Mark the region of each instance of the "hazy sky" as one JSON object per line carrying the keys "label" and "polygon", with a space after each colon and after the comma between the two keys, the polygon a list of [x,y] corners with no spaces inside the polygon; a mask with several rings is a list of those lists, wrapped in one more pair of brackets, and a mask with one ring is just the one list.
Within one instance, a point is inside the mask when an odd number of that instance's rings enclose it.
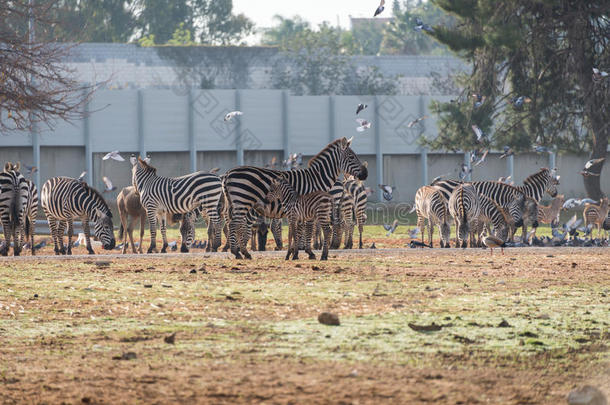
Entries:
{"label": "hazy sky", "polygon": [[[309,21],[315,26],[324,21],[328,21],[333,25],[337,25],[337,16],[342,27],[349,28],[349,16],[358,17],[372,17],[375,10],[379,4],[379,0],[266,0],[233,0],[234,13],[244,13],[255,22],[257,28],[273,26],[273,15],[279,14],[285,17],[291,17],[297,14]],[[386,0],[386,8],[380,16],[385,17],[391,16],[391,8],[392,0]]]}

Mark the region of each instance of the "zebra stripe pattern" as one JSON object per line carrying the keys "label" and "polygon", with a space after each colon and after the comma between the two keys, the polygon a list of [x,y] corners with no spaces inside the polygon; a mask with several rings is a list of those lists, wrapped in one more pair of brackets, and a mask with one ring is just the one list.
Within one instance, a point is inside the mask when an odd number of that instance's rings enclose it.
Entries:
{"label": "zebra stripe pattern", "polygon": [[558,192],[557,189],[559,182],[553,171],[552,171],[547,168],[542,168],[537,172],[527,177],[524,181],[522,186],[516,186],[516,188],[527,196],[534,199],[538,203],[541,199],[546,191],[551,197],[556,197]]}
{"label": "zebra stripe pattern", "polygon": [[20,255],[23,238],[25,209],[27,201],[28,189],[25,177],[18,171],[20,165],[7,162],[2,173],[0,173],[0,221],[2,222],[5,238],[4,245],[0,251],[1,256],[7,256],[10,248],[11,238],[13,241],[13,253],[16,257]]}
{"label": "zebra stripe pattern", "polygon": [[223,183],[223,187],[229,206],[229,235],[231,251],[237,258],[245,257],[251,259],[246,246],[247,239],[243,237],[247,232],[246,214],[252,209],[255,204],[263,202],[273,179],[284,179],[299,196],[316,191],[328,191],[336,181],[341,172],[352,175],[363,181],[368,177],[368,170],[360,161],[351,148],[351,140],[341,138],[327,145],[320,153],[310,160],[307,168],[287,171],[283,171],[247,166],[243,166],[232,169],[226,173]]}
{"label": "zebra stripe pattern", "polygon": [[113,231],[112,214],[106,202],[100,193],[83,182],[76,179],[65,177],[55,177],[50,179],[43,185],[41,193],[41,204],[47,218],[54,243],[55,254],[66,254],[66,250],[63,244],[63,236],[67,224],[68,232],[68,254],[72,253],[73,220],[81,218],[86,239],[86,246],[89,254],[94,254],[90,241],[90,231],[89,222],[93,222],[95,235],[102,243],[104,250],[112,250],[116,243]]}
{"label": "zebra stripe pattern", "polygon": [[36,220],[38,211],[38,202],[39,204],[38,192],[35,184],[30,179],[25,179],[27,187],[27,197],[24,214],[24,231],[23,235],[30,245],[31,254],[35,256],[34,241]]}
{"label": "zebra stripe pattern", "polygon": [[[358,227],[359,233],[359,249],[363,249],[363,228],[367,218],[366,214],[366,210],[368,199],[365,186],[360,182],[354,179],[349,179],[344,182],[344,187],[347,194],[352,199],[353,212],[353,216],[355,219],[355,223]],[[347,233],[346,248],[352,248],[352,237],[354,229],[354,224],[352,220],[352,224]]]}
{"label": "zebra stripe pattern", "polygon": [[583,215],[585,227],[589,226],[591,224],[598,229],[598,237],[602,237],[600,236],[603,229],[605,237],[607,233],[603,225],[607,218],[609,213],[609,201],[607,197],[603,197],[600,201],[600,205],[588,204],[586,205],[583,212]]}
{"label": "zebra stripe pattern", "polygon": [[474,232],[478,227],[477,222],[480,216],[481,208],[479,194],[475,188],[471,183],[465,183],[457,187],[453,192],[449,200],[449,210],[455,221],[456,231],[456,247],[467,248],[467,239],[470,235],[470,247],[475,247]]}
{"label": "zebra stripe pattern", "polygon": [[[310,259],[315,259],[315,255],[311,250],[311,231],[314,222],[318,222],[321,226],[324,237],[321,260],[327,260],[331,233],[332,197],[328,192],[317,191],[302,195],[297,194],[287,181],[280,179],[272,180],[266,199],[268,204],[258,204],[256,208],[259,213],[269,216],[273,214],[280,216],[287,216],[289,223],[289,234],[288,238],[289,244],[286,260],[292,255],[293,260],[298,259],[299,241],[299,223],[305,223],[308,235],[306,249]],[[270,205],[282,207],[274,214],[264,208]]]}
{"label": "zebra stripe pattern", "polygon": [[481,212],[475,233],[477,240],[477,246],[482,247],[482,239],[481,237],[483,230],[485,224],[492,224],[494,229],[494,235],[504,241],[508,239],[510,227],[512,220],[507,214],[503,208],[493,200],[483,195],[479,194],[479,200],[481,208]]}
{"label": "zebra stripe pattern", "polygon": [[222,188],[220,177],[210,173],[198,172],[175,178],[158,176],[154,167],[138,157],[137,162],[134,158],[132,170],[132,183],[140,195],[142,205],[146,211],[150,227],[151,243],[147,253],[156,252],[156,241],[157,217],[161,214],[161,231],[163,239],[162,253],[166,253],[167,245],[165,214],[186,214],[199,208],[206,213],[210,223],[209,228],[214,230],[214,242],[212,248],[217,249],[220,245],[220,234],[222,229],[220,221],[219,207]]}
{"label": "zebra stripe pattern", "polygon": [[441,240],[440,244],[441,248],[446,248],[450,247],[450,215],[447,201],[441,191],[431,186],[423,186],[418,189],[416,193],[415,200],[416,211],[418,219],[417,226],[420,230],[422,235],[422,243],[425,243],[426,218],[428,220],[429,244],[433,247],[433,239],[434,227],[438,225],[441,236]]}

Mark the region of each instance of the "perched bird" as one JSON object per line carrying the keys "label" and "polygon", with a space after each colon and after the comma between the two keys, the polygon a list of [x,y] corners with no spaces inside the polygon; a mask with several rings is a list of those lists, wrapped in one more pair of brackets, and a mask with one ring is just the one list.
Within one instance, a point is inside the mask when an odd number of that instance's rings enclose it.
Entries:
{"label": "perched bird", "polygon": [[103,158],[103,160],[114,159],[112,160],[120,161],[124,161],[124,159],[120,154],[118,150],[107,153]]}
{"label": "perched bird", "polygon": [[604,158],[600,158],[596,159],[592,159],[586,162],[584,168],[586,170],[590,169],[593,166],[604,161],[606,159]]}
{"label": "perched bird", "polygon": [[387,185],[381,184],[378,185],[378,186],[383,192],[383,198],[388,201],[391,201],[393,197],[393,191],[396,189],[394,188],[396,187]]}
{"label": "perched bird", "polygon": [[488,148],[487,150],[484,151],[482,155],[474,164],[474,166],[478,166],[482,164],[485,160],[489,152]]}
{"label": "perched bird", "polygon": [[209,171],[209,173],[213,174],[217,173],[220,169],[219,167],[214,167],[216,168],[211,168]]}
{"label": "perched bird", "polygon": [[584,170],[579,172],[583,177],[596,176],[600,176],[600,173],[594,173],[587,170]]}
{"label": "perched bird", "polygon": [[84,181],[84,179],[87,173],[87,171],[83,171],[77,179],[79,181]]}
{"label": "perched bird", "polygon": [[522,107],[524,103],[529,103],[532,101],[531,98],[523,96],[515,96],[510,100],[512,105],[517,109]]}
{"label": "perched bird", "polygon": [[429,117],[427,115],[418,118],[408,123],[407,127],[410,128],[412,127],[419,122]]}
{"label": "perched bird", "polygon": [[510,156],[514,155],[514,151],[508,146],[504,146],[503,153],[500,157],[500,159],[503,159]]}
{"label": "perched bird", "polygon": [[467,164],[463,163],[461,166],[461,170],[459,174],[459,177],[462,181],[466,179],[472,172],[472,170]]}
{"label": "perched bird", "polygon": [[592,68],[593,72],[593,76],[592,74],[593,80],[594,81],[598,81],[603,79],[604,78],[608,77],[609,74],[607,72],[603,71],[601,71],[597,68],[594,67]]}
{"label": "perched bird", "polygon": [[416,238],[420,231],[421,230],[417,227],[416,227],[409,231],[409,238],[414,239]]}
{"label": "perched bird", "polygon": [[355,120],[359,123],[359,127],[358,127],[355,129],[359,132],[363,132],[367,129],[371,128],[371,123],[364,119],[361,119],[359,118]]}
{"label": "perched bird", "polygon": [[102,180],[103,180],[105,187],[105,188],[103,192],[109,192],[114,191],[117,187],[113,185],[111,181],[108,177],[104,176],[103,176]]}
{"label": "perched bird", "polygon": [[473,130],[477,138],[477,142],[480,143],[483,139],[487,137],[487,133],[486,135],[478,126],[473,124],[471,127]]}
{"label": "perched bird", "polygon": [[384,8],[385,0],[381,0],[379,5],[375,11],[374,16],[375,17],[380,14],[384,11]]}
{"label": "perched bird", "polygon": [[482,95],[477,93],[473,93],[472,96],[475,99],[474,106],[475,109],[481,107],[485,101],[486,100],[486,96],[482,96]]}
{"label": "perched bird", "polygon": [[416,26],[415,24],[414,30],[417,32],[421,32],[422,30],[430,32],[434,32],[434,29],[430,26],[422,21],[421,18],[417,17],[416,16],[415,22]]}
{"label": "perched bird", "polygon": [[367,104],[359,103],[357,107],[356,114],[357,115],[363,110],[367,108],[368,106]]}
{"label": "perched bird", "polygon": [[552,152],[549,148],[544,146],[537,145],[534,147],[534,151],[538,153],[552,153]]}
{"label": "perched bird", "polygon": [[501,250],[502,254],[504,254],[503,250],[506,245],[506,244],[503,240],[491,235],[487,235],[483,240],[484,245],[490,248],[490,254],[493,255],[493,249],[499,247]]}
{"label": "perched bird", "polygon": [[243,112],[239,111],[231,111],[225,115],[224,120],[225,122],[228,121],[232,120],[234,117],[243,115]]}
{"label": "perched bird", "polygon": [[391,225],[388,225],[384,224],[383,226],[386,231],[387,231],[386,236],[390,236],[396,229],[398,225],[398,221],[396,218]]}

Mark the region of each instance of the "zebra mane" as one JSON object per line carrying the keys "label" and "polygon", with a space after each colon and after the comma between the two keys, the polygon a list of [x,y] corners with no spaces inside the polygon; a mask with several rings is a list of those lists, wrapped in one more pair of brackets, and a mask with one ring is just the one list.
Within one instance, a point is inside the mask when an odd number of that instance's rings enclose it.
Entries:
{"label": "zebra mane", "polygon": [[85,190],[89,191],[101,204],[103,208],[102,211],[104,211],[107,216],[112,217],[112,213],[102,194],[97,190],[93,188],[87,184],[83,182],[79,182]]}
{"label": "zebra mane", "polygon": [[144,169],[149,170],[156,172],[157,169],[148,163],[139,156],[138,157],[138,161],[139,163]]}
{"label": "zebra mane", "polygon": [[536,179],[548,174],[549,173],[549,169],[547,168],[541,168],[538,172],[534,173],[529,176],[524,180],[524,184],[527,184],[532,182]]}
{"label": "zebra mane", "polygon": [[308,163],[308,167],[311,167],[314,162],[318,160],[321,156],[325,154],[330,150],[336,149],[340,144],[342,142],[346,141],[346,138],[342,138],[338,139],[328,144],[328,145],[312,158],[310,159]]}

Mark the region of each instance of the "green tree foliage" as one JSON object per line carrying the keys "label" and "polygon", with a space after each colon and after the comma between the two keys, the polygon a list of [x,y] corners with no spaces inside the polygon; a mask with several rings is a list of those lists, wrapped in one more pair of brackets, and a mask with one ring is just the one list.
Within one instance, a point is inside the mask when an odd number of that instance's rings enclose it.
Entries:
{"label": "green tree foliage", "polygon": [[262,44],[272,46],[277,46],[284,50],[289,49],[294,42],[307,31],[311,30],[310,24],[297,15],[291,18],[286,18],[276,14],[273,18],[276,22],[278,24],[274,27],[264,30],[262,38]]}
{"label": "green tree foliage", "polygon": [[422,21],[433,27],[437,25],[453,25],[454,19],[446,13],[429,1],[425,2],[421,0],[405,0],[402,5],[397,0],[392,5],[394,18],[392,22],[388,24],[383,35],[381,46],[381,52],[385,54],[401,54],[412,55],[423,54],[446,55],[450,54],[447,47],[435,41],[423,32],[418,32],[414,30],[416,18],[421,18]]}
{"label": "green tree foliage", "polygon": [[[536,145],[559,151],[590,151],[592,158],[605,157],[610,129],[610,79],[593,76],[593,67],[607,70],[610,65],[610,8],[607,1],[538,0],[534,1],[516,0],[500,2],[492,0],[435,0],[435,4],[457,17],[458,23],[454,28],[437,26],[431,35],[473,64],[471,76],[461,78],[462,96],[450,103],[435,103],[433,107],[440,117],[440,135],[427,143],[434,149],[467,150],[475,148],[512,146],[516,151],[532,151]],[[598,176],[585,177],[585,187],[590,197],[597,198],[601,195]],[[477,125],[489,135],[482,144],[477,142],[471,125]],[[473,94],[479,94],[486,99],[476,108]],[[590,171],[600,173],[602,164],[597,164]],[[517,97],[524,97],[522,106],[514,103]]]}

